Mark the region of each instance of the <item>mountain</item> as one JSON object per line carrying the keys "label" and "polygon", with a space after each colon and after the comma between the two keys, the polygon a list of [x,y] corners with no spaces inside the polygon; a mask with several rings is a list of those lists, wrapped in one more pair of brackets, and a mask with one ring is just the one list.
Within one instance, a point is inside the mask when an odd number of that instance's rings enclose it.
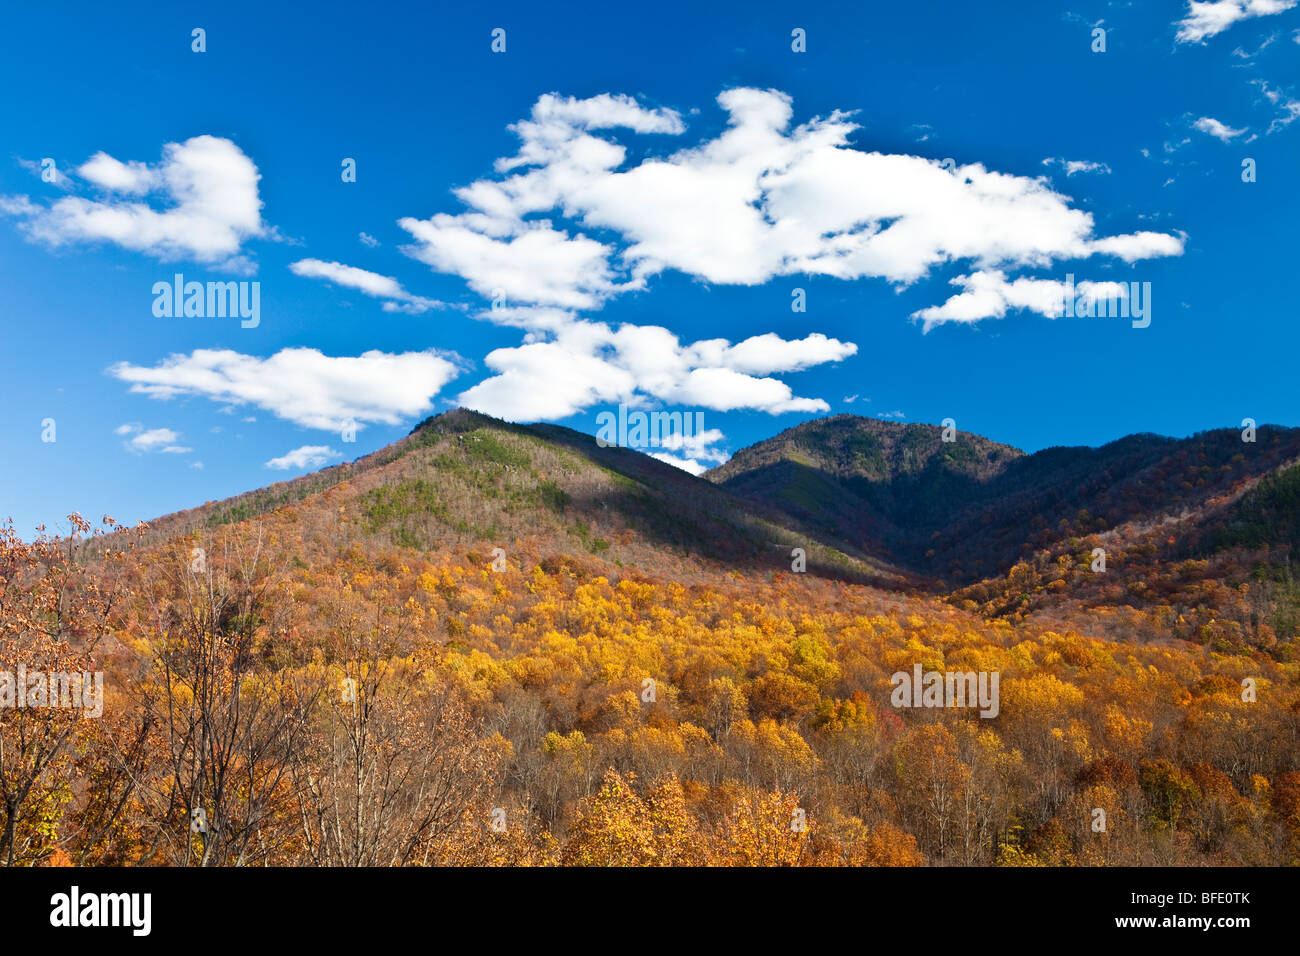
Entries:
{"label": "mountain", "polygon": [[1209,519],[1261,478],[1300,459],[1300,430],[1264,426],[1250,444],[1234,429],[1205,432],[1183,440],[1136,434],[1100,447],[1053,447],[1029,455],[970,433],[957,432],[945,443],[942,429],[928,425],[907,425],[843,415],[804,423],[737,453],[729,462],[706,473],[707,479],[743,498],[767,506],[843,540],[843,546],[877,556],[917,574],[961,583],[1003,572],[1022,558],[1070,539],[1122,528],[1140,528],[1176,520],[1189,528]]}
{"label": "mountain", "polygon": [[1223,648],[1262,646],[1290,655],[1288,639],[1300,630],[1300,583],[1291,572],[1291,552],[1300,541],[1300,430],[1263,425],[1248,442],[1237,429],[1213,430],[1179,440],[1147,434],[1129,436],[1100,447],[1053,447],[1029,455],[966,432],[944,438],[941,428],[839,416],[805,423],[744,450],[705,476],[722,488],[838,540],[841,550],[869,555],[923,581],[950,602],[987,617],[1036,620],[1120,639],[1178,637]]}
{"label": "mountain", "polygon": [[[153,521],[151,541],[276,513],[294,514],[306,536],[329,548],[341,532],[374,546],[439,551],[486,543],[591,554],[613,564],[676,568],[683,573],[715,574],[718,568],[788,570],[793,547],[806,549],[811,572],[886,587],[947,591],[1003,576],[1019,562],[1079,549],[1081,541],[1104,536],[1115,554],[1143,547],[1163,561],[1178,561],[1245,547],[1261,552],[1295,541],[1295,485],[1286,470],[1300,460],[1300,430],[1263,425],[1250,443],[1235,429],[1209,431],[1183,439],[1135,434],[1100,447],[1054,447],[1031,454],[971,433],[924,425],[842,415],[806,422],[746,448],[700,478],[628,448],[600,447],[591,436],[553,424],[517,425],[459,408],[423,421],[405,438],[360,459]],[[1242,498],[1265,478],[1270,480],[1255,497]]]}
{"label": "mountain", "polygon": [[497,547],[519,566],[581,557],[608,574],[645,573],[695,583],[792,571],[795,548],[804,549],[808,574],[896,593],[929,594],[988,618],[1038,618],[1047,624],[1115,637],[1137,632],[1266,647],[1300,628],[1300,584],[1291,577],[1290,550],[1300,539],[1300,430],[1263,426],[1250,443],[1235,429],[1209,431],[1183,439],[1136,434],[1098,447],[1056,447],[1029,454],[977,435],[945,429],[844,415],[807,422],[737,452],[729,462],[698,478],[632,449],[599,446],[592,437],[554,424],[516,425],[459,408],[422,422],[405,438],[358,460],[154,521],[145,539],[158,543],[253,519],[288,536],[282,547],[306,567],[328,560],[344,546],[393,562],[413,551],[433,560],[491,561]]}
{"label": "mountain", "polygon": [[742,498],[771,507],[808,526],[842,539],[848,546],[923,574],[933,574],[935,562],[925,557],[935,533],[947,526],[956,511],[986,498],[993,479],[1004,473],[1009,464],[1025,456],[1019,450],[975,435],[959,434],[956,441],[944,442],[942,427],[894,423],[847,414],[805,423],[736,453],[729,462],[706,473],[706,478]]}
{"label": "mountain", "polygon": [[561,553],[589,554],[610,565],[672,570],[685,578],[708,577],[729,570],[789,571],[793,547],[805,548],[810,573],[899,588],[916,584],[915,578],[794,517],[628,448],[598,446],[593,437],[556,425],[517,425],[458,408],[418,424],[406,438],[360,459],[153,521],[147,539],[155,541],[266,516],[292,518],[303,549],[322,555],[337,546],[340,535],[373,549],[407,548],[446,554],[469,546],[523,549],[533,556]]}

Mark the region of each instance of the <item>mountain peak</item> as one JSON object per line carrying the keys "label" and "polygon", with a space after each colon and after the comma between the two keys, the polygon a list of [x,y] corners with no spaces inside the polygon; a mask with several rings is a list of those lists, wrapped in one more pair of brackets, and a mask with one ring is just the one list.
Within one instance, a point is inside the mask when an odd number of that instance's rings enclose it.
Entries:
{"label": "mountain peak", "polygon": [[784,461],[813,468],[841,479],[859,479],[871,482],[888,482],[903,474],[916,474],[934,467],[975,478],[984,478],[998,472],[1010,461],[1024,455],[1020,450],[968,432],[954,431],[949,441],[944,441],[945,429],[940,425],[894,422],[848,414],[807,421],[736,453],[731,460],[707,473],[707,478],[723,485],[753,471]]}
{"label": "mountain peak", "polygon": [[487,427],[511,428],[516,427],[507,422],[467,408],[459,406],[424,419],[413,427],[409,434],[413,435],[430,429],[451,434]]}

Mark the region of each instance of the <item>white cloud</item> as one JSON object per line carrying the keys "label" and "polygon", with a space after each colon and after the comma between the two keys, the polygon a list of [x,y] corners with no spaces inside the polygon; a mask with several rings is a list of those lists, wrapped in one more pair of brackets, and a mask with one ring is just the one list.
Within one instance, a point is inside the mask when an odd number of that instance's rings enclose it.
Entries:
{"label": "white cloud", "polygon": [[533,106],[531,118],[510,126],[523,142],[517,155],[496,161],[498,173],[536,164],[543,169],[498,183],[483,180],[457,191],[459,198],[479,211],[457,216],[439,214],[426,221],[406,216],[398,221],[417,241],[402,251],[440,271],[460,275],[478,294],[495,299],[499,295],[514,303],[584,309],[596,308],[613,294],[644,287],[640,278],[618,283],[608,260],[612,250],[601,242],[581,234],[572,236],[546,219],[524,221],[523,215],[558,205],[566,186],[579,187],[584,179],[607,173],[624,161],[624,147],[590,135],[587,130],[625,128],[638,133],[679,134],[685,129],[678,114],[670,110],[644,109],[629,97],[605,94],[582,100],[545,94]]}
{"label": "white cloud", "polygon": [[696,354],[708,356],[718,364],[739,372],[760,375],[773,373],[798,371],[828,362],[836,362],[856,353],[857,346],[829,338],[820,333],[812,333],[803,339],[790,341],[770,332],[748,338],[735,345],[724,345],[720,339],[715,343],[704,342],[695,344]]}
{"label": "white cloud", "polygon": [[1088,161],[1066,161],[1067,177],[1075,175],[1077,173],[1087,173],[1110,174],[1111,170],[1107,164],[1103,163]]}
{"label": "white cloud", "polygon": [[136,453],[147,453],[156,452],[168,454],[183,454],[191,452],[192,448],[176,445],[181,438],[181,434],[169,428],[145,429],[137,423],[127,423],[113,430],[119,436],[133,436],[124,444],[127,449]]}
{"label": "white cloud", "polygon": [[135,450],[148,451],[171,445],[178,440],[179,434],[172,429],[164,428],[157,428],[143,431],[133,437],[129,443]]}
{"label": "white cloud", "polygon": [[[1094,218],[1038,179],[997,173],[977,163],[951,169],[924,157],[871,152],[848,145],[856,126],[841,112],[792,128],[791,98],[775,90],[727,89],[717,100],[731,118],[720,136],[662,158],[650,157],[625,169],[626,148],[570,118],[613,112],[607,102],[566,101],[563,110],[540,99],[532,120],[511,127],[524,139],[518,155],[495,164],[505,178],[479,180],[455,192],[470,210],[399,222],[417,241],[403,251],[440,271],[461,275],[480,295],[502,294],[511,307],[597,308],[617,294],[645,288],[647,279],[670,269],[714,283],[755,285],[786,274],[819,274],[847,279],[874,278],[909,284],[945,264],[967,259],[982,267],[1041,266],[1054,260],[1110,254],[1106,239],[1094,237]],[[678,132],[680,125],[623,101],[619,110],[658,132]],[[1103,166],[1074,160],[1073,172],[1101,171]],[[1153,255],[1181,249],[1181,243],[1166,243]],[[568,228],[555,224],[560,215],[574,224]],[[603,125],[619,125],[612,114]]]}
{"label": "white cloud", "polygon": [[829,410],[829,406],[824,400],[795,397],[786,383],[770,377],[758,378],[727,368],[698,368],[690,371],[675,390],[674,399],[684,405],[697,405],[724,411],[740,409],[758,409],[774,414],[785,412],[823,412]]}
{"label": "white cloud", "polygon": [[77,170],[79,176],[106,190],[131,194],[145,194],[158,186],[161,180],[156,171],[144,163],[134,161],[123,163],[101,151],[97,153]]}
{"label": "white cloud", "polygon": [[271,459],[265,463],[265,467],[277,470],[286,470],[291,469],[300,470],[320,467],[333,458],[341,457],[341,453],[328,446],[302,446],[289,452],[282,456]]}
{"label": "white cloud", "polygon": [[1066,171],[1067,178],[1080,173],[1093,173],[1101,175],[1109,175],[1112,171],[1108,164],[1101,162],[1082,160],[1068,160],[1062,157],[1053,157],[1042,160],[1043,165],[1048,166],[1056,165],[1063,167]]}
{"label": "white cloud", "polygon": [[358,290],[371,297],[385,300],[382,307],[386,311],[397,311],[418,314],[437,308],[445,308],[444,304],[435,300],[419,297],[407,292],[397,280],[380,274],[336,262],[327,262],[316,259],[303,259],[290,264],[289,268],[296,275],[304,277],[322,279],[344,287]]}
{"label": "white cloud", "polygon": [[174,354],[154,367],[117,363],[107,371],[131,386],[130,391],[164,401],[181,396],[200,396],[231,406],[251,404],[298,425],[332,431],[341,430],[348,422],[394,424],[430,412],[433,397],[460,371],[452,359],[433,351],[390,354],[372,350],[357,356],[330,357],[310,348],[286,348],[265,359],[228,350],[199,349],[188,355]]}
{"label": "white cloud", "polygon": [[624,403],[633,405],[649,400],[721,411],[748,408],[771,413],[830,410],[824,400],[796,397],[788,385],[769,374],[794,371],[856,354],[857,346],[814,333],[803,339],[787,341],[769,333],[733,345],[722,338],[683,344],[665,327],[624,325],[615,330],[605,323],[568,319],[547,325],[545,333],[533,332],[522,346],[493,350],[484,361],[496,374],[458,396],[461,405],[514,421],[563,418],[596,404]]}
{"label": "white cloud", "polygon": [[1278,35],[1274,33],[1266,37],[1254,51],[1247,51],[1241,47],[1234,48],[1232,52],[1232,56],[1248,61],[1252,59],[1265,49],[1272,45],[1277,39]]}
{"label": "white cloud", "polygon": [[709,470],[710,466],[693,459],[688,459],[662,452],[650,453],[650,457],[688,472],[694,476],[698,476]]}
{"label": "white cloud", "polygon": [[1271,86],[1265,81],[1261,79],[1252,81],[1253,85],[1258,86],[1266,99],[1273,105],[1281,110],[1281,114],[1271,122],[1268,130],[1270,134],[1286,127],[1300,116],[1300,101],[1285,94],[1280,90]]}
{"label": "white cloud", "polygon": [[727,452],[714,446],[726,438],[719,429],[707,429],[697,434],[687,435],[674,430],[661,437],[659,444],[668,451],[650,453],[651,457],[679,468],[697,476],[714,466],[726,462],[730,456]]}
{"label": "white cloud", "polygon": [[1185,243],[1185,236],[1146,231],[1130,234],[1105,237],[1091,241],[1088,246],[1091,251],[1120,258],[1129,263],[1140,260],[1160,257],[1182,255]]}
{"label": "white cloud", "polygon": [[595,129],[626,128],[641,134],[681,134],[685,128],[679,114],[672,109],[645,109],[629,96],[602,94],[581,100],[552,93],[542,95],[533,107],[530,119],[509,126],[523,142],[516,157],[498,160],[496,167],[501,173],[522,165],[541,164],[571,150],[576,141],[582,151],[601,151],[601,141],[583,142],[585,131]]}
{"label": "white cloud", "polygon": [[[975,322],[985,318],[1002,318],[1009,309],[1028,310],[1048,318],[1056,318],[1062,315],[1069,288],[1064,281],[1021,277],[1009,282],[1004,272],[993,270],[954,277],[950,282],[964,290],[941,305],[929,307],[914,313],[914,317],[923,319],[925,332],[943,322]],[[1128,288],[1123,282],[1094,282],[1084,280],[1074,285],[1073,296],[1089,301],[1127,296]]]}
{"label": "white cloud", "polygon": [[1200,42],[1224,32],[1237,22],[1247,19],[1278,14],[1295,7],[1297,0],[1208,0],[1204,2],[1189,0],[1187,16],[1175,25],[1179,28],[1176,38],[1177,42],[1184,43]]}
{"label": "white cloud", "polygon": [[629,372],[592,355],[571,351],[556,343],[530,343],[519,347],[493,350],[484,359],[485,364],[498,373],[459,395],[457,401],[464,406],[509,420],[542,420],[564,418],[593,404],[623,401],[635,393],[635,380]]}
{"label": "white cloud", "polygon": [[20,166],[29,172],[45,181],[49,178],[49,184],[65,191],[74,188],[74,180],[56,163],[48,167],[44,165],[46,157],[39,161],[26,159],[20,157],[16,159]]}
{"label": "white cloud", "polygon": [[369,248],[373,248],[377,247],[382,243],[378,240],[363,231],[359,233],[359,238],[363,245],[367,246]]}
{"label": "white cloud", "polygon": [[[99,152],[78,169],[78,176],[103,190],[104,198],[92,201],[81,196],[66,196],[44,207],[27,200],[26,208],[4,207],[5,212],[25,218],[21,228],[33,239],[55,247],[78,243],[106,242],[165,261],[185,259],[238,271],[250,271],[253,265],[241,254],[243,241],[268,234],[261,218],[257,167],[232,141],[204,134],[180,143],[165,144],[161,162],[152,166],[135,162],[125,163]],[[138,200],[150,194],[159,194],[161,209]]]}
{"label": "white cloud", "polygon": [[[496,175],[454,190],[465,212],[398,220],[414,241],[401,251],[438,271],[458,275],[495,306],[480,317],[526,331],[522,345],[490,352],[484,363],[496,374],[459,395],[461,403],[505,419],[561,418],[596,403],[649,400],[722,409],[750,408],[773,412],[829,410],[825,400],[797,396],[777,375],[853,355],[858,347],[814,333],[793,343],[767,333],[734,345],[717,339],[684,344],[664,327],[610,326],[578,317],[670,270],[711,283],[752,285],[789,275],[876,278],[907,285],[953,263],[969,261],[982,270],[1048,266],[1055,261],[1104,255],[1131,261],[1183,252],[1182,237],[1150,232],[1097,237],[1093,217],[1040,179],[997,173],[977,163],[954,168],[924,157],[871,152],[848,143],[857,126],[842,112],[792,127],[792,99],[779,91],[738,88],[717,97],[730,119],[722,134],[674,152],[628,164],[626,147],[600,130],[680,135],[685,128],[678,114],[606,94],[583,101],[543,95],[527,120],[510,127],[522,141],[516,155],[495,162]],[[1063,160],[1067,173],[1104,172],[1104,164]]]}
{"label": "white cloud", "polygon": [[660,437],[660,444],[671,451],[681,451],[693,458],[700,458],[718,463],[724,462],[730,457],[724,450],[712,447],[725,440],[725,436],[718,428],[704,430],[697,434],[687,434],[673,430]]}
{"label": "white cloud", "polygon": [[642,282],[618,284],[607,261],[611,251],[606,245],[581,235],[570,237],[567,232],[552,228],[549,220],[518,224],[517,234],[501,238],[469,225],[469,219],[440,214],[427,221],[403,218],[398,223],[415,237],[419,245],[403,247],[403,251],[440,272],[459,274],[479,294],[490,299],[502,295],[515,302],[583,309],[597,308],[608,297],[632,287],[641,288]]}
{"label": "white cloud", "polygon": [[1193,122],[1193,128],[1216,138],[1225,143],[1247,131],[1246,129],[1234,129],[1212,117],[1202,117]]}
{"label": "white cloud", "polygon": [[0,196],[0,213],[11,216],[20,217],[29,217],[39,215],[43,208],[34,203],[26,196]]}

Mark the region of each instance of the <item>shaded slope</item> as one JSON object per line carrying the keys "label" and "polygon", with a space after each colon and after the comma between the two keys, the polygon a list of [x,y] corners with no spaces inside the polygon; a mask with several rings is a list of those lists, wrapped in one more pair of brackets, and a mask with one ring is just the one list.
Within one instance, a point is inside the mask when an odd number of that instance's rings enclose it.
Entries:
{"label": "shaded slope", "polygon": [[[1216,430],[1179,440],[1153,435],[1132,435],[1098,448],[1059,446],[1028,455],[968,433],[957,433],[955,442],[943,443],[940,428],[838,416],[801,425],[746,450],[705,476],[729,490],[846,539],[846,546],[897,563],[915,573],[959,583],[999,574],[1025,556],[1075,538],[1127,526],[1141,530],[1205,511],[1205,521],[1253,482],[1300,457],[1300,430],[1263,426],[1254,443],[1244,443],[1236,429]],[[1214,546],[1212,540],[1197,534],[1196,547]]]}

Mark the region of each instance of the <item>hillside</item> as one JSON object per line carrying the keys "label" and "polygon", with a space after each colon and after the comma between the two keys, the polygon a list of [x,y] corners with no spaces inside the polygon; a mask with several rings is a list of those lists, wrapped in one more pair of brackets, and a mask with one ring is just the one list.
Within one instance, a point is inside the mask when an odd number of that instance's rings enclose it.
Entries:
{"label": "hillside", "polygon": [[[0,535],[0,654],[28,670],[107,671],[102,721],[0,708],[14,802],[3,852],[15,864],[201,865],[1277,865],[1300,862],[1300,676],[1295,645],[1300,612],[1289,561],[1300,527],[1295,431],[1263,428],[1254,447],[1218,431],[1181,441],[1137,435],[1098,449],[1053,449],[1030,456],[972,435],[945,444],[938,429],[841,417],[802,426],[739,454],[710,481],[558,426],[519,426],[459,410],[424,421],[403,440],[356,461],[158,520],[149,529],[82,538],[90,563],[70,562],[67,541]],[[994,708],[899,706],[892,688],[916,668],[1000,677]],[[1000,569],[953,590],[917,567]],[[807,573],[791,573],[790,546],[812,541]],[[1111,823],[1102,836],[1089,825],[1099,807]],[[196,809],[211,825],[191,836]]]}
{"label": "hillside", "polygon": [[342,532],[354,543],[382,548],[404,548],[448,554],[469,547],[525,548],[536,557],[559,551],[596,555],[613,566],[630,565],[649,570],[670,568],[687,577],[726,570],[789,571],[794,546],[806,549],[809,573],[892,587],[912,586],[919,581],[826,531],[640,453],[617,447],[600,448],[591,436],[555,425],[515,425],[459,408],[419,423],[406,438],[358,460],[152,521],[146,540],[162,543],[177,536],[275,514],[292,518],[307,550],[330,553]]}
{"label": "hillside", "polygon": [[[1238,431],[1225,428],[1178,440],[1152,435],[1133,435],[1100,447],[1056,447],[1029,454],[962,431],[946,444],[936,426],[896,424],[846,415],[804,423],[737,453],[730,461],[704,476],[727,490],[845,539],[846,545],[897,563],[917,574],[961,585],[1002,573],[1023,558],[1083,536],[1179,522],[1184,531],[1216,520],[1215,515],[1256,481],[1300,458],[1300,429],[1260,427],[1256,443],[1243,443]],[[1210,542],[1197,532],[1197,548]]]}
{"label": "hillside", "polygon": [[[496,547],[521,565],[560,555],[584,554],[617,573],[668,574],[677,580],[705,583],[724,575],[789,572],[793,547],[806,549],[809,574],[896,591],[930,593],[986,617],[1036,618],[1117,639],[1135,633],[1272,648],[1300,628],[1300,586],[1291,578],[1290,555],[1300,524],[1295,491],[1300,430],[1264,427],[1250,444],[1235,430],[1210,431],[1182,440],[1135,434],[1098,448],[1061,446],[1030,454],[965,432],[946,443],[938,426],[893,423],[847,415],[810,421],[743,450],[701,479],[628,448],[602,448],[585,434],[555,425],[515,425],[458,408],[418,424],[407,437],[362,459],[154,521],[145,540],[156,545],[240,522],[270,523],[292,537],[295,559],[310,566],[337,553],[342,540],[368,554],[414,553],[487,562]],[[1105,574],[1094,571],[1097,548],[1106,551]]]}
{"label": "hillside", "polygon": [[1300,625],[1300,584],[1292,572],[1291,552],[1300,541],[1300,429],[1259,427],[1255,442],[1244,442],[1238,429],[1212,430],[1183,439],[1135,434],[1100,447],[1054,447],[1028,455],[960,431],[946,444],[938,428],[841,416],[805,423],[745,450],[705,476],[729,491],[839,538],[843,549],[874,555],[928,581],[931,591],[985,618],[1031,619],[1118,639],[1176,637],[1217,648],[1262,647],[1289,657]]}
{"label": "hillside", "polygon": [[934,573],[937,563],[924,557],[935,534],[971,507],[990,498],[991,483],[1024,454],[1018,450],[968,433],[958,433],[954,442],[944,442],[938,426],[894,423],[847,414],[805,423],[737,452],[727,463],[706,473],[705,477],[748,501],[765,504],[868,553],[926,575]]}

